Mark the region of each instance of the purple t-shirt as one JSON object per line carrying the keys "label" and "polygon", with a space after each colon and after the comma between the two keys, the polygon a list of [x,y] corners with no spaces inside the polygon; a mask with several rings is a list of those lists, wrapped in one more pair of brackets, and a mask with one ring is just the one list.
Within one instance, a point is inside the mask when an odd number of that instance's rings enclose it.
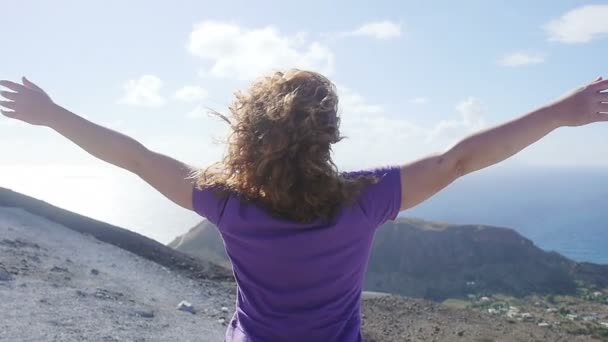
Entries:
{"label": "purple t-shirt", "polygon": [[226,337],[226,342],[323,341],[352,342],[361,341],[361,327],[360,308],[362,287],[374,235],[376,228],[388,220],[395,219],[400,209],[401,197],[400,171],[398,167],[388,167],[380,169],[347,173],[353,175],[369,174],[379,177],[379,182],[366,187],[353,205],[343,208],[331,224],[318,223],[303,224],[271,217],[268,212],[252,204],[244,204],[234,195],[220,200],[211,189],[195,190],[193,194],[193,207],[196,212],[216,225],[219,229],[228,255],[232,263],[237,286],[236,310],[228,326]]}

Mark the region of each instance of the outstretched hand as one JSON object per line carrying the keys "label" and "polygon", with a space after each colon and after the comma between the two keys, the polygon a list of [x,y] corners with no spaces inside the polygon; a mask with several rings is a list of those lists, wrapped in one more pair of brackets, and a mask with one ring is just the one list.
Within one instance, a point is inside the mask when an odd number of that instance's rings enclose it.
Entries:
{"label": "outstretched hand", "polygon": [[602,121],[608,121],[608,91],[608,81],[600,77],[591,83],[575,90],[554,103],[559,124],[563,126],[580,126]]}
{"label": "outstretched hand", "polygon": [[53,110],[56,106],[48,94],[41,88],[24,77],[21,84],[6,80],[0,81],[0,85],[11,91],[0,91],[0,95],[7,100],[0,101],[0,106],[3,107],[0,111],[4,116],[26,122],[35,125],[47,125],[52,117]]}

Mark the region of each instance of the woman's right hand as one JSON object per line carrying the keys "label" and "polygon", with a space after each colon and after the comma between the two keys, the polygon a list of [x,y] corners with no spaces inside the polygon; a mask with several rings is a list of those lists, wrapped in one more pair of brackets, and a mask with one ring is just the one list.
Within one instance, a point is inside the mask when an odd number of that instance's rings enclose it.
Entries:
{"label": "woman's right hand", "polygon": [[0,101],[0,105],[6,109],[0,110],[3,115],[9,118],[16,119],[34,125],[48,125],[51,123],[58,106],[54,103],[48,94],[42,89],[24,77],[21,84],[6,80],[0,81],[0,85],[12,91],[0,91],[0,95],[7,100]]}

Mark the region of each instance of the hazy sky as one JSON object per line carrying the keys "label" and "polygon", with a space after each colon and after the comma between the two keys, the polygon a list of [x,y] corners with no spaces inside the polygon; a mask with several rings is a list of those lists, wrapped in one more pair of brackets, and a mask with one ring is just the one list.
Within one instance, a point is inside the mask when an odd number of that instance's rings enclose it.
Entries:
{"label": "hazy sky", "polygon": [[[128,133],[150,147],[202,167],[220,158],[223,147],[212,142],[226,133],[226,126],[205,114],[205,107],[225,112],[235,89],[246,87],[253,78],[271,69],[291,67],[311,68],[327,74],[337,85],[341,95],[342,133],[351,137],[335,146],[336,162],[345,169],[402,163],[445,148],[464,135],[531,110],[596,77],[608,75],[608,6],[607,2],[553,1],[391,1],[360,2],[350,1],[65,1],[1,1],[3,50],[0,54],[0,78],[17,79],[24,74],[47,90],[56,102],[94,121]],[[144,185],[95,160],[49,130],[21,125],[0,117],[0,184],[47,200],[61,206],[119,224],[134,224],[112,215],[133,215],[154,205],[140,203],[134,192],[162,201],[149,190],[127,190]],[[560,130],[518,156],[510,165],[530,164],[580,166],[608,166],[608,124],[591,127]],[[199,218],[176,210],[163,216],[187,217],[184,227]],[[158,227],[158,236],[170,236],[165,227]],[[158,220],[152,213],[144,218]]]}

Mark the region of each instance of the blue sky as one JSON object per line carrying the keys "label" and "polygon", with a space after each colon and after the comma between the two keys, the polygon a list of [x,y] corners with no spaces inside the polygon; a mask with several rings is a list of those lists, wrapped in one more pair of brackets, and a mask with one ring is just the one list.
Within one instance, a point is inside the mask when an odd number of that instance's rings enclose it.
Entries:
{"label": "blue sky", "polygon": [[[235,89],[247,87],[252,78],[270,68],[301,67],[323,71],[337,84],[341,96],[343,133],[351,138],[335,146],[337,164],[346,169],[401,163],[444,149],[469,133],[529,111],[598,76],[608,76],[608,3],[579,1],[376,1],[373,5],[360,1],[173,1],[6,1],[2,18],[4,50],[0,56],[0,78],[17,79],[24,74],[47,90],[56,102],[92,120],[130,134],[150,147],[201,167],[220,158],[223,148],[211,141],[224,135],[227,127],[204,114],[204,107],[225,111]],[[104,174],[117,171],[99,163],[47,129],[22,125],[0,118],[0,186],[29,189],[55,183],[67,173]],[[599,124],[592,127],[559,130],[515,158],[511,165],[608,166],[608,126]]]}
{"label": "blue sky", "polygon": [[[373,5],[348,1],[281,2],[233,2],[182,1],[172,3],[157,1],[28,1],[5,4],[3,23],[8,29],[4,40],[7,48],[0,58],[4,78],[14,79],[26,74],[47,90],[57,102],[94,120],[131,133],[144,142],[181,156],[193,164],[206,163],[219,156],[220,149],[199,158],[200,146],[206,145],[220,125],[207,117],[189,118],[188,114],[199,106],[225,110],[234,89],[245,87],[252,78],[266,70],[257,61],[282,52],[282,46],[291,49],[295,56],[276,58],[276,67],[302,66],[324,71],[335,81],[344,97],[353,97],[342,108],[344,131],[353,138],[336,147],[338,162],[347,168],[405,161],[446,147],[472,130],[505,120],[554,99],[574,87],[608,72],[605,56],[608,52],[608,4],[573,1],[513,1],[503,4],[485,1],[377,2]],[[599,126],[561,130],[519,157],[524,163],[608,165],[605,127]],[[85,162],[69,145],[40,129],[2,122],[0,133],[4,144],[19,141],[30,149],[8,153],[13,162],[56,161]],[[126,96],[124,85],[145,75],[152,76],[162,84],[157,93],[164,105],[127,104],[119,101]],[[351,134],[351,109],[370,121],[387,119],[386,126],[374,127],[379,135]],[[364,162],[355,147],[357,137],[375,140],[376,156]],[[199,86],[201,100],[186,102],[174,99],[175,92],[185,86]],[[545,26],[561,19],[562,30],[571,36],[555,40]],[[224,59],[234,59],[229,64],[224,72],[214,73],[213,67]],[[192,44],[190,34],[206,22],[208,28]],[[373,23],[386,24],[367,34],[358,29]],[[474,111],[475,122],[463,123],[463,111]],[[40,159],[36,150],[43,141],[43,146],[53,152]],[[306,59],[314,44],[321,47],[320,56]],[[503,66],[509,55],[514,61],[529,65]],[[219,42],[229,30],[239,30],[226,42]],[[260,55],[261,44],[270,44],[269,49]],[[381,30],[393,31],[383,38]],[[578,11],[570,20],[562,18]]]}

